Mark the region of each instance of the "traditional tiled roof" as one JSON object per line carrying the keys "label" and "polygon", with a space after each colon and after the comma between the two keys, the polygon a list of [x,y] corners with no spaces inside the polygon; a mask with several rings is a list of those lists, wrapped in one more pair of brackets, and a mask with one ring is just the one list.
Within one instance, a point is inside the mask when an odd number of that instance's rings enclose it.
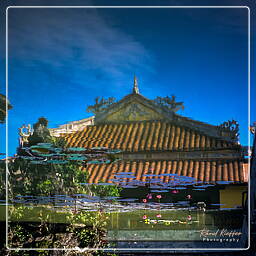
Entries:
{"label": "traditional tiled roof", "polygon": [[89,164],[86,168],[90,175],[89,183],[110,182],[115,178],[115,174],[122,172],[132,172],[136,179],[142,181],[146,181],[147,177],[142,175],[149,173],[159,175],[157,178],[162,178],[162,182],[168,182],[169,176],[161,176],[161,174],[174,174],[191,177],[198,181],[203,181],[204,183],[220,181],[229,181],[241,183],[247,182],[247,177],[245,177],[246,172],[245,170],[247,166],[241,160],[225,161],[202,161],[188,160],[170,161],[166,160],[156,161],[145,161],[142,160],[138,161],[121,161],[110,164]]}
{"label": "traditional tiled roof", "polygon": [[208,136],[195,130],[175,125],[170,122],[160,121],[145,121],[141,122],[116,123],[100,124],[92,126],[88,126],[82,130],[68,135],[65,137],[67,141],[68,147],[83,147],[87,148],[96,147],[107,147],[113,149],[120,149],[125,152],[152,151],[183,151],[206,150],[212,150],[229,148],[233,148],[238,146],[236,143],[230,142],[213,137]]}

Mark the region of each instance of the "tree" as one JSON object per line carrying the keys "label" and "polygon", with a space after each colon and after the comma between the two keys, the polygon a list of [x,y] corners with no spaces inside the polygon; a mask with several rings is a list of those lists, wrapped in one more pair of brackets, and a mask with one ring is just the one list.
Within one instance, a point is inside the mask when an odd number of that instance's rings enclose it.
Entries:
{"label": "tree", "polygon": [[4,123],[5,122],[6,114],[7,114],[6,111],[6,100],[7,102],[7,107],[9,111],[12,107],[8,100],[6,98],[3,94],[0,94],[0,123]]}
{"label": "tree", "polygon": [[15,196],[21,194],[31,195],[36,196],[43,195],[66,194],[80,193],[85,189],[80,183],[86,182],[87,178],[87,172],[82,171],[79,164],[72,163],[62,164],[34,164],[33,161],[28,160],[24,159],[16,158],[13,162],[9,164],[9,173],[10,171],[9,179],[11,191],[10,190],[11,195]]}
{"label": "tree", "polygon": [[[0,123],[4,123],[6,118],[6,104],[7,102],[7,106],[8,110],[12,108],[11,104],[9,102],[3,94],[0,94]],[[5,197],[5,162],[4,160],[0,160],[0,197],[1,199]]]}
{"label": "tree", "polygon": [[[66,148],[66,143],[63,137],[52,137],[47,127],[48,123],[46,118],[40,117],[37,123],[33,124],[34,133],[28,137],[28,143],[24,146],[20,146],[17,151],[17,155],[12,162],[9,163],[9,181],[11,185],[10,195],[15,196],[19,194],[24,194],[37,196],[38,195],[71,194],[84,193],[88,188],[80,184],[88,182],[88,173],[81,167],[85,167],[87,162],[92,160],[95,161],[98,159],[100,163],[105,161],[112,162],[115,160],[115,156],[104,149],[85,149],[83,150],[74,148],[70,149]],[[94,188],[95,194],[104,196],[104,195],[116,195],[120,191],[116,188],[110,188],[101,185],[98,189]]]}
{"label": "tree", "polygon": [[37,122],[33,126],[33,130],[34,130],[32,135],[28,137],[29,146],[34,145],[38,143],[50,143],[52,140],[50,133],[47,127],[48,125],[48,121],[46,118],[42,117],[40,117]]}

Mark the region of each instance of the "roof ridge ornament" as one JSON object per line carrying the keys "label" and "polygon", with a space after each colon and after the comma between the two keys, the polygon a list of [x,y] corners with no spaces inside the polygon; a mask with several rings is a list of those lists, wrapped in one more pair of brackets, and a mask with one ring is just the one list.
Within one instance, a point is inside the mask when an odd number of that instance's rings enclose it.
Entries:
{"label": "roof ridge ornament", "polygon": [[133,91],[134,94],[139,94],[139,91],[137,78],[134,74],[134,78]]}
{"label": "roof ridge ornament", "polygon": [[237,121],[233,120],[229,120],[223,123],[218,126],[217,127],[219,131],[221,136],[230,136],[232,140],[237,141],[238,141],[239,135],[239,123]]}

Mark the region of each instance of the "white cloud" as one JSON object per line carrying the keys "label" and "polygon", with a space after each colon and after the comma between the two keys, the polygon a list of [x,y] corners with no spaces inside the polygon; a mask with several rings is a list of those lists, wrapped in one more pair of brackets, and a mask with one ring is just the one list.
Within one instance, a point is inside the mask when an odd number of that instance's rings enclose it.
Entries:
{"label": "white cloud", "polygon": [[90,77],[90,73],[94,75],[98,73],[99,77],[103,77],[111,80],[114,84],[119,85],[121,81],[125,80],[129,77],[136,71],[143,73],[153,72],[154,59],[151,53],[139,42],[136,39],[111,25],[102,17],[96,9],[10,9],[9,18],[9,41],[10,57],[20,61],[21,65],[29,65],[31,66],[43,64],[56,73],[56,77],[62,75],[57,72],[63,72],[63,68],[67,68],[72,75],[72,82],[81,84],[82,74],[87,74],[82,78],[89,83],[95,78]]}

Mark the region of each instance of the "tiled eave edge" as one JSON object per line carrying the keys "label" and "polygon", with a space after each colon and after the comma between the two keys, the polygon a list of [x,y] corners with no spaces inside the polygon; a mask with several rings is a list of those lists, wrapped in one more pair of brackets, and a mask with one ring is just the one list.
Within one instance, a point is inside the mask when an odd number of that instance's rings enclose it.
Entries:
{"label": "tiled eave edge", "polygon": [[119,154],[116,156],[124,160],[178,160],[186,159],[191,160],[216,160],[243,159],[243,155],[241,152],[233,150],[220,150],[218,151],[195,151],[193,152],[189,151],[179,152],[161,151],[155,152],[157,151],[151,152],[134,152],[136,153],[128,152],[123,152]]}

